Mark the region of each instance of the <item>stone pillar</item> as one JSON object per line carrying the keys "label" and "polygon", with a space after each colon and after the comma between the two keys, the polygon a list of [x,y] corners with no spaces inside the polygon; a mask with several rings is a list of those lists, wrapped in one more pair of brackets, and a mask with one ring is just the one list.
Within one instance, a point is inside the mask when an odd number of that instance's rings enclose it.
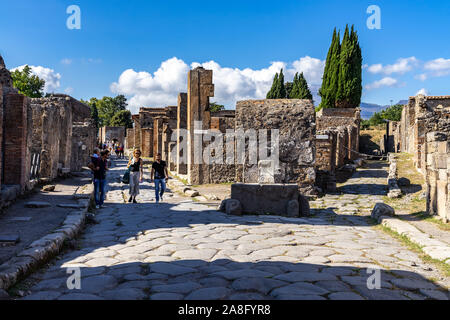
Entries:
{"label": "stone pillar", "polygon": [[176,149],[177,142],[170,142],[168,145],[168,163],[169,169],[172,173],[173,172],[176,170],[176,159],[173,158],[174,152]]}
{"label": "stone pillar", "polygon": [[161,117],[157,117],[154,119],[153,130],[153,157],[157,157],[155,156],[159,153],[163,154],[162,153],[162,137],[163,123],[164,119]]}
{"label": "stone pillar", "polygon": [[26,171],[27,141],[28,119],[28,110],[29,102],[28,98],[20,94],[12,93],[6,95],[4,115],[4,152],[3,183],[9,185],[20,185],[22,190],[25,188],[29,176]]}
{"label": "stone pillar", "polygon": [[[178,175],[183,175],[187,174],[187,165],[186,161],[182,161],[183,154],[183,145],[187,146],[187,141],[182,141],[183,138],[181,137],[180,132],[181,129],[187,129],[187,93],[179,93],[178,97],[177,118],[177,144],[176,146],[177,150],[176,169]],[[185,148],[184,152],[188,152]]]}
{"label": "stone pillar", "polygon": [[141,136],[142,142],[141,140],[142,147],[141,151],[143,157],[152,157],[153,155],[153,129],[149,128],[142,128],[141,131]]}
{"label": "stone pillar", "polygon": [[126,149],[130,150],[134,148],[134,136],[135,138],[134,128],[129,128],[131,129],[127,129],[126,147]]}
{"label": "stone pillar", "polygon": [[[212,70],[206,70],[200,66],[195,69],[188,72],[188,91],[187,128],[189,132],[188,139],[188,181],[192,184],[203,184],[209,182],[209,164],[203,164],[202,154],[205,144],[200,142],[198,145],[194,145],[196,141],[195,136],[197,135],[198,141],[201,141],[201,132],[195,132],[195,130],[210,130],[210,124],[209,98],[214,96],[214,86],[212,82],[213,75]],[[199,126],[195,128],[195,122],[200,122]]]}
{"label": "stone pillar", "polygon": [[169,145],[172,131],[169,125],[169,124],[164,122],[162,126],[162,135],[161,139],[162,147],[162,159],[167,162],[169,161]]}

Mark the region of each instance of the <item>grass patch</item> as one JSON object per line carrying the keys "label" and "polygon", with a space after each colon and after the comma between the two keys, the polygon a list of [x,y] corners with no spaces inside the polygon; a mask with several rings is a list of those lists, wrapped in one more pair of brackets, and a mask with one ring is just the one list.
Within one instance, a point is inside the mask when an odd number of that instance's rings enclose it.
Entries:
{"label": "grass patch", "polygon": [[423,211],[412,214],[414,215],[414,216],[423,221],[425,221],[436,224],[437,227],[444,231],[450,231],[450,224],[445,223],[439,219],[429,215],[424,211]]}
{"label": "grass patch", "polygon": [[432,264],[442,271],[446,277],[450,277],[450,265],[440,260],[434,259],[430,257],[430,256],[423,252],[422,247],[417,244],[413,242],[407,237],[399,234],[388,227],[381,225],[376,226],[376,227],[399,241],[404,245],[410,250],[418,254],[420,258],[424,263],[428,263]]}

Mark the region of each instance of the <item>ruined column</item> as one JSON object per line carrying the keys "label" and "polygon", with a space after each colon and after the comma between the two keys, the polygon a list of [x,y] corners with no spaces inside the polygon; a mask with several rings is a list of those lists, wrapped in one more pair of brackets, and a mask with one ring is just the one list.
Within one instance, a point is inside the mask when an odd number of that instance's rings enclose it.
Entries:
{"label": "ruined column", "polygon": [[4,122],[4,148],[3,152],[4,156],[3,179],[4,184],[11,185],[20,185],[22,190],[25,188],[29,176],[27,173],[26,169],[28,117],[28,113],[29,99],[21,94],[11,93],[6,95],[5,99]]}
{"label": "ruined column", "polygon": [[[187,152],[186,148],[187,146],[187,141],[183,141],[180,130],[187,128],[187,93],[179,93],[178,97],[177,116],[177,141],[176,145],[177,151],[176,165],[177,175],[183,175],[187,174],[187,165],[186,160],[182,161],[184,155],[182,151]],[[184,144],[185,148],[182,148]]]}
{"label": "ruined column", "polygon": [[157,157],[155,156],[159,153],[163,154],[162,153],[162,137],[163,123],[164,119],[161,117],[156,117],[155,119],[154,117],[153,130],[153,157]]}
{"label": "ruined column", "polygon": [[141,131],[141,136],[142,142],[141,140],[142,147],[141,151],[143,157],[152,157],[153,155],[153,129],[151,128],[142,128]]}
{"label": "ruined column", "polygon": [[[188,72],[188,89],[187,122],[187,128],[189,132],[188,137],[188,181],[192,184],[203,184],[209,182],[209,165],[203,163],[202,154],[205,145],[201,141],[202,130],[210,130],[210,124],[209,97],[214,97],[214,86],[212,82],[213,70],[206,70],[202,67],[198,67]],[[200,142],[195,146],[196,140]],[[196,121],[199,125],[195,126]],[[195,138],[196,134],[198,139]]]}

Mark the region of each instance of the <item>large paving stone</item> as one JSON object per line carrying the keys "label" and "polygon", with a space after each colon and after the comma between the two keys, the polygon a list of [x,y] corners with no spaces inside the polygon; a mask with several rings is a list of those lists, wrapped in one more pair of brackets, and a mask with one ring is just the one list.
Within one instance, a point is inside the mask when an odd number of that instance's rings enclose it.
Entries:
{"label": "large paving stone", "polygon": [[274,289],[270,294],[276,297],[280,295],[321,295],[329,293],[329,290],[319,287],[309,283],[301,282],[296,282],[296,283],[286,286],[279,288]]}
{"label": "large paving stone", "polygon": [[79,293],[68,293],[70,294],[65,294],[59,297],[58,300],[84,300],[82,301],[91,300],[106,300],[96,295],[91,294]]}
{"label": "large paving stone", "polygon": [[96,276],[93,276],[81,279],[81,289],[83,292],[90,293],[99,293],[106,290],[111,289],[117,286],[118,282],[117,282],[116,278],[110,275],[100,275]]}
{"label": "large paving stone", "polygon": [[142,300],[146,298],[146,294],[140,289],[134,288],[124,288],[122,289],[110,290],[102,292],[101,296],[108,300]]}
{"label": "large paving stone", "polygon": [[437,289],[436,285],[429,281],[424,280],[402,279],[393,279],[395,280],[391,280],[391,281],[396,287],[409,290],[426,289]]}
{"label": "large paving stone", "polygon": [[239,278],[260,277],[269,277],[274,275],[270,273],[257,270],[245,269],[239,269],[241,270],[225,271],[217,272],[211,275],[216,276],[218,276],[223,277],[228,280],[238,279]]}
{"label": "large paving stone", "polygon": [[184,296],[182,294],[170,293],[156,293],[150,296],[150,300],[182,300]]}
{"label": "large paving stone", "polygon": [[54,300],[61,296],[63,294],[62,293],[55,291],[40,291],[24,297],[24,300]]}
{"label": "large paving stone", "polygon": [[177,265],[172,263],[161,262],[157,262],[150,265],[150,271],[163,274],[167,274],[172,276],[176,276],[189,273],[196,272],[196,270],[192,268]]}
{"label": "large paving stone", "polygon": [[218,300],[226,298],[226,296],[230,294],[231,292],[232,291],[224,287],[211,287],[209,288],[202,288],[194,291],[189,294],[185,299],[188,300]]}
{"label": "large paving stone", "polygon": [[257,291],[264,294],[268,294],[272,289],[283,286],[287,285],[287,283],[283,281],[275,280],[277,279],[259,278],[241,278],[236,280],[232,283],[231,287],[236,290],[248,291],[252,290]]}
{"label": "large paving stone", "polygon": [[279,280],[291,282],[313,282],[323,280],[327,280],[331,281],[333,280],[337,280],[337,277],[333,275],[328,273],[308,272],[290,272],[284,274],[275,276],[274,278]]}
{"label": "large paving stone", "polygon": [[192,291],[201,287],[201,285],[195,282],[189,281],[185,282],[175,284],[159,285],[154,286],[150,289],[154,292],[160,292],[173,293],[186,294]]}
{"label": "large paving stone", "polygon": [[345,292],[336,292],[329,295],[328,296],[329,299],[332,300],[364,300],[364,298],[357,294],[353,292],[349,292],[347,291]]}

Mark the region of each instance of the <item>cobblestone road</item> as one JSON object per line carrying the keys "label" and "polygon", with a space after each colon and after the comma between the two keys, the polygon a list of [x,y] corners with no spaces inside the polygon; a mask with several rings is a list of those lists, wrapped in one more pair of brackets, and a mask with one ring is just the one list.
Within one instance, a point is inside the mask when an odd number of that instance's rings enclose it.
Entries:
{"label": "cobblestone road", "polygon": [[[100,223],[88,226],[80,240],[80,247],[64,255],[46,270],[34,275],[39,280],[25,299],[427,299],[449,299],[448,292],[444,287],[449,283],[434,267],[421,262],[418,256],[387,235],[373,227],[365,216],[384,193],[383,168],[360,170],[342,189],[342,196],[330,196],[312,203],[314,217],[294,219],[271,216],[228,216],[209,207],[174,194],[168,194],[160,205],[154,203],[154,190],[148,182],[143,183],[139,204],[125,204],[126,187],[117,182],[125,164],[118,161],[118,166],[110,172],[110,189],[107,200],[108,207],[99,211],[97,218]],[[68,267],[81,267],[81,290],[68,290],[66,271]],[[373,266],[381,268],[380,277],[381,288],[370,290],[366,281],[374,273],[368,273],[368,268]],[[426,278],[436,279],[434,283]]]}

